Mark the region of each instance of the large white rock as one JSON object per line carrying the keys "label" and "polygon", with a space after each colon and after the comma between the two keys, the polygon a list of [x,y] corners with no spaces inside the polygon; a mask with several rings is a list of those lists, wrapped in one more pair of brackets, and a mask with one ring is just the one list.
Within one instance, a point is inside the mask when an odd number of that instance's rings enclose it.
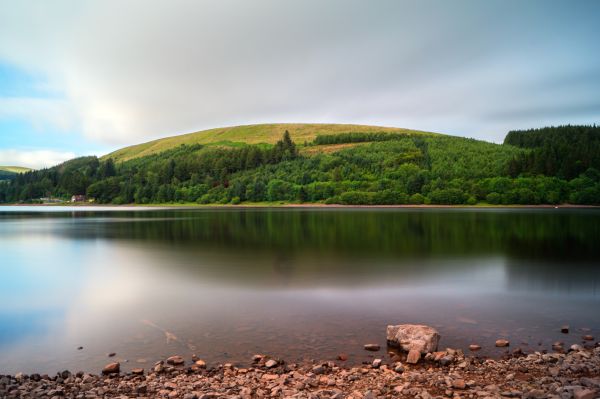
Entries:
{"label": "large white rock", "polygon": [[389,346],[398,347],[405,351],[418,350],[420,353],[424,354],[437,351],[440,335],[437,330],[429,326],[423,325],[404,324],[402,325],[391,325],[387,326],[387,341]]}

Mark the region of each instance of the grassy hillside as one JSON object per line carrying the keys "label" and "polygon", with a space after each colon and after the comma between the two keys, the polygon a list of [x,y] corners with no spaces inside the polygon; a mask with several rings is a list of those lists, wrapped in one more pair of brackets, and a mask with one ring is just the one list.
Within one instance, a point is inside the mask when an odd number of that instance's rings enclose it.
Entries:
{"label": "grassy hillside", "polygon": [[24,173],[31,170],[32,169],[24,167],[16,166],[0,166],[0,171],[2,171],[14,173]]}
{"label": "grassy hillside", "polygon": [[[219,128],[165,138],[123,148],[102,157],[103,160],[111,158],[116,162],[121,162],[145,156],[159,153],[183,145],[190,145],[199,144],[217,146],[234,147],[245,144],[275,144],[287,129],[290,133],[292,140],[300,146],[306,142],[312,142],[317,135],[331,135],[356,132],[367,133],[379,132],[416,135],[420,134],[427,135],[436,135],[434,133],[398,128],[361,125],[339,124],[261,124]],[[313,154],[316,149],[312,149]]]}
{"label": "grassy hillside", "polygon": [[23,173],[24,173],[31,170],[31,169],[23,167],[11,166],[0,166],[0,181],[11,180],[15,178],[18,174]]}

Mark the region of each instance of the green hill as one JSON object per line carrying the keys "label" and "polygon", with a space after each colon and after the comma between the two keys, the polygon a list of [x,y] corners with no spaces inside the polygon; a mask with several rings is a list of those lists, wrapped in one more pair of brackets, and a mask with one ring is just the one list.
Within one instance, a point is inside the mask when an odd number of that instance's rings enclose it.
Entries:
{"label": "green hill", "polygon": [[31,170],[31,169],[23,167],[13,166],[0,166],[0,181],[9,180],[15,179],[14,178],[18,175],[16,174],[24,173]]}
{"label": "green hill", "polygon": [[102,158],[92,156],[73,159],[54,167],[25,174],[14,174],[13,178],[0,184],[0,202],[34,202],[45,196],[68,199],[73,195],[86,195],[98,203],[129,204],[188,204],[317,203],[355,205],[436,204],[485,204],[520,205],[573,203],[600,205],[600,128],[593,126],[568,126],[511,132],[504,144],[405,129],[350,125],[294,124],[274,124],[232,127],[172,137],[122,149]]}
{"label": "green hill", "polygon": [[437,133],[425,132],[401,128],[342,124],[257,124],[213,129],[164,138],[123,148],[102,157],[102,159],[112,158],[116,162],[126,161],[131,159],[154,154],[177,147],[183,144],[188,145],[198,144],[216,146],[234,147],[246,144],[275,144],[282,136],[285,131],[289,131],[293,141],[300,145],[304,143],[313,141],[317,135],[331,135],[355,132],[370,133],[379,132],[405,134],[420,134],[433,135]]}
{"label": "green hill", "polygon": [[24,173],[29,171],[33,169],[17,166],[0,166],[0,171],[3,171],[13,173]]}

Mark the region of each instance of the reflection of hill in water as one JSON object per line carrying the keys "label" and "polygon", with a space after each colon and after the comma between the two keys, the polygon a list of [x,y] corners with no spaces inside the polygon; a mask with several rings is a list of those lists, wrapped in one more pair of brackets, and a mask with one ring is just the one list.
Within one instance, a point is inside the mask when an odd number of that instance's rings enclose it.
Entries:
{"label": "reflection of hill in water", "polygon": [[600,233],[600,212],[595,210],[492,210],[436,209],[404,210],[356,210],[225,209],[221,210],[179,210],[107,213],[95,212],[76,214],[53,214],[44,216],[60,222],[48,225],[48,233],[63,235],[71,239],[102,239],[114,241],[137,241],[150,252],[162,251],[171,258],[170,267],[231,280],[245,279],[269,284],[320,283],[343,284],[385,280],[416,279],[425,276],[475,271],[505,264],[508,283],[511,287],[539,288],[595,290],[599,280],[598,271],[600,248],[597,244]]}
{"label": "reflection of hill in water", "polygon": [[[523,256],[600,257],[600,249],[595,243],[600,235],[600,212],[595,210],[445,210],[435,209],[413,210],[236,210],[181,210],[107,213],[97,212],[78,214],[44,214],[51,219],[63,218],[66,222],[58,232],[72,238],[154,240],[181,246],[191,245],[208,247],[261,249],[293,252],[298,250],[355,252],[362,254],[393,255],[412,254],[435,255],[507,253],[518,257]],[[18,215],[10,215],[12,220]]]}

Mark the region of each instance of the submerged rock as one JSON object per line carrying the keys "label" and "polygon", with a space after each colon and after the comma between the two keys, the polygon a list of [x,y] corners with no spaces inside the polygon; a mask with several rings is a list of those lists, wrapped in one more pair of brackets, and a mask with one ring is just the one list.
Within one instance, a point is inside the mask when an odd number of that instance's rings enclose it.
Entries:
{"label": "submerged rock", "polygon": [[109,374],[118,374],[120,371],[120,363],[116,362],[112,362],[114,363],[110,363],[105,366],[102,371],[102,374],[108,375]]}
{"label": "submerged rock", "polygon": [[380,345],[376,344],[365,344],[364,347],[365,350],[370,351],[379,351],[380,349]]}
{"label": "submerged rock", "polygon": [[498,347],[508,347],[510,344],[508,340],[504,339],[499,339],[495,342],[495,346]]}
{"label": "submerged rock", "polygon": [[168,358],[167,358],[166,362],[171,365],[182,365],[186,362],[185,361],[182,356],[176,355]]}
{"label": "submerged rock", "polygon": [[404,324],[402,325],[391,325],[387,326],[387,341],[389,346],[398,347],[406,351],[416,350],[423,354],[433,352],[437,350],[438,344],[440,339],[440,335],[437,330],[429,326],[423,325]]}
{"label": "submerged rock", "polygon": [[481,349],[481,346],[476,344],[472,344],[468,346],[471,351],[477,351]]}

